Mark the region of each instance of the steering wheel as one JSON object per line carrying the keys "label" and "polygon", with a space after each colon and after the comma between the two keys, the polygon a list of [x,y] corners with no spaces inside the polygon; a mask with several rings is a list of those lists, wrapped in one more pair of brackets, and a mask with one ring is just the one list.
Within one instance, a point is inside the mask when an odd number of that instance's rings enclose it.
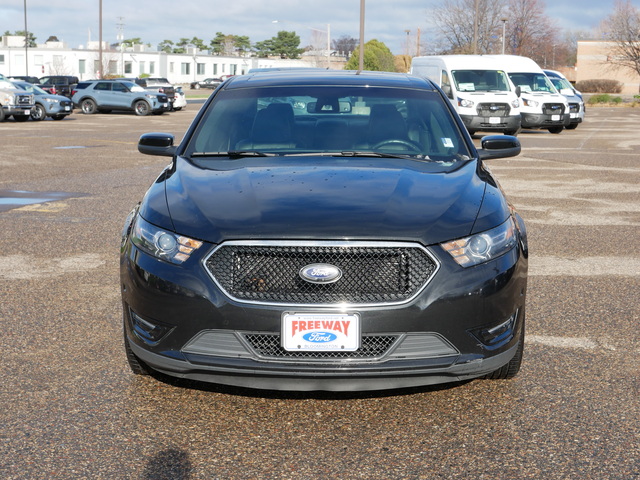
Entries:
{"label": "steering wheel", "polygon": [[410,140],[400,139],[389,139],[381,141],[372,147],[375,151],[382,147],[387,146],[401,145],[415,151],[420,152],[422,151],[422,146],[417,143]]}

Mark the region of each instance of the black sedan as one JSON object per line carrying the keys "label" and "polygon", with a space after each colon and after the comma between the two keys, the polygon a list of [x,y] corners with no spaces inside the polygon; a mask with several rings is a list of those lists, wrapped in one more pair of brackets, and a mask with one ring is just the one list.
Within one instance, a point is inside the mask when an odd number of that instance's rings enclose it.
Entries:
{"label": "black sedan", "polygon": [[200,81],[190,82],[190,89],[198,89],[202,88],[215,89],[224,81],[220,78],[208,78]]}
{"label": "black sedan", "polygon": [[514,136],[488,136],[478,151],[442,91],[427,79],[400,74],[315,71],[247,74],[230,79],[205,103],[178,147],[170,134],[153,133],[141,136],[138,148],[143,153],[173,158],[126,220],[121,247],[121,280],[126,354],[133,373],[146,374],[156,371],[179,377],[254,388],[290,390],[377,390],[451,382],[476,378],[509,379],[518,373],[523,357],[528,246],[524,224],[485,165],[487,159],[518,155],[521,146]]}

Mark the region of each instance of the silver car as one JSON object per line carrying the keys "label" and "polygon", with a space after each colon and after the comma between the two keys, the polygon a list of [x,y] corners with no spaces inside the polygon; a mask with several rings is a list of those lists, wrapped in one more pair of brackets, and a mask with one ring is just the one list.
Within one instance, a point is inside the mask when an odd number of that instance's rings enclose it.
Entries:
{"label": "silver car", "polygon": [[61,120],[73,112],[73,104],[69,97],[59,95],[51,94],[38,86],[24,81],[13,81],[12,83],[18,88],[26,91],[34,95],[35,105],[32,109],[30,115],[32,120],[39,121],[44,120],[47,116],[55,120]]}

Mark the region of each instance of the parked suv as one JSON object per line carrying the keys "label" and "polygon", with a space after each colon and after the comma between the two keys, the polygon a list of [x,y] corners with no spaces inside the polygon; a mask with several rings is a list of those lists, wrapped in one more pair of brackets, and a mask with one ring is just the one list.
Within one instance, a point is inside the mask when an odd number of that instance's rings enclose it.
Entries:
{"label": "parked suv", "polygon": [[74,76],[49,76],[47,77],[41,77],[39,81],[41,88],[52,94],[63,95],[71,98],[71,93],[73,89],[79,81],[78,77]]}
{"label": "parked suv", "polygon": [[146,77],[144,78],[136,78],[135,83],[150,91],[155,91],[166,94],[172,109],[175,98],[175,88],[166,78],[160,77]]}
{"label": "parked suv", "polygon": [[32,120],[39,121],[44,120],[47,116],[55,120],[60,120],[72,113],[73,105],[71,99],[65,96],[51,94],[36,85],[23,81],[12,82],[15,87],[34,95],[35,104],[30,113]]}
{"label": "parked suv", "polygon": [[162,114],[170,108],[167,96],[163,93],[149,91],[131,81],[107,80],[94,80],[79,83],[73,93],[72,100],[85,114],[92,114],[97,112],[108,113],[112,110],[125,110],[134,111],[136,115],[143,116],[150,114]]}

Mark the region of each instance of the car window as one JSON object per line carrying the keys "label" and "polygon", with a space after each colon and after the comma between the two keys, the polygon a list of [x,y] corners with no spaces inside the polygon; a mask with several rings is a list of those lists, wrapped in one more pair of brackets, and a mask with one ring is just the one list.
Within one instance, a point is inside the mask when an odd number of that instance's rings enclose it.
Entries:
{"label": "car window", "polygon": [[357,152],[377,152],[427,157],[447,162],[470,159],[470,155],[460,131],[443,99],[438,92],[414,89],[371,87],[366,89],[354,87],[322,86],[289,87],[246,88],[221,91],[209,106],[188,144],[188,155],[205,152],[254,151],[281,155],[305,153]]}
{"label": "car window", "polygon": [[455,70],[451,72],[458,91],[478,91],[482,92],[499,91],[509,91],[508,82],[505,72],[497,70]]}
{"label": "car window", "polygon": [[555,87],[551,83],[544,73],[510,73],[509,76],[515,86],[520,86],[523,92],[541,92],[556,93]]}
{"label": "car window", "polygon": [[110,91],[111,89],[112,84],[109,82],[99,82],[95,84],[94,89],[94,90],[99,91]]}
{"label": "car window", "polygon": [[123,93],[128,91],[127,87],[123,84],[119,82],[114,82],[112,86],[112,90],[115,92],[119,92]]}

